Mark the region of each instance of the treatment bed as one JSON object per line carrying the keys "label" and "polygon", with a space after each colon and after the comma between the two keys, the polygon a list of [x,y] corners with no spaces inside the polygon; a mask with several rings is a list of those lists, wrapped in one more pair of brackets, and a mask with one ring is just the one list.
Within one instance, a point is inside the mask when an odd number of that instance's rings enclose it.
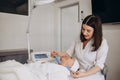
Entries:
{"label": "treatment bed", "polygon": [[62,80],[60,79],[65,80],[69,80],[68,78],[70,74],[69,70],[66,68],[62,66],[52,62],[47,62],[43,63],[40,61],[39,61],[32,63],[27,63],[27,49],[20,49],[18,50],[4,50],[0,51],[0,80]]}

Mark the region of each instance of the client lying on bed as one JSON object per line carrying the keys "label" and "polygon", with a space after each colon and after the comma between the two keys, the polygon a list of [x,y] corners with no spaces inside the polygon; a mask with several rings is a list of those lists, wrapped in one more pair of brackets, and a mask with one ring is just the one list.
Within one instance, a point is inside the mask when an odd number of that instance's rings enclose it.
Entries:
{"label": "client lying on bed", "polygon": [[38,79],[39,80],[70,80],[68,79],[71,73],[71,72],[75,72],[79,69],[79,65],[78,61],[74,58],[72,58],[68,56],[63,56],[56,54],[58,55],[52,56],[52,55],[51,53],[51,57],[55,58],[58,63],[59,64],[48,62],[42,63],[38,61],[37,61],[34,63],[27,64],[27,65],[29,69],[35,76],[36,77],[37,75]]}
{"label": "client lying on bed", "polygon": [[7,61],[2,63],[0,63],[0,80],[19,80],[17,79],[22,80],[68,80],[68,79],[70,75],[70,71],[75,72],[78,70],[79,66],[79,65],[76,59],[66,56],[62,56],[58,55],[54,56],[50,55],[55,58],[56,58],[56,59],[60,65],[59,65],[55,63],[51,63],[47,62],[43,64],[40,63],[42,62],[37,61],[33,63],[23,64],[20,63],[14,60]]}
{"label": "client lying on bed", "polygon": [[74,58],[69,56],[63,56],[59,54],[53,55],[54,54],[54,50],[51,54],[51,57],[55,58],[55,60],[56,60],[58,64],[65,66],[69,71],[74,72],[78,71],[79,69],[79,65],[78,61]]}

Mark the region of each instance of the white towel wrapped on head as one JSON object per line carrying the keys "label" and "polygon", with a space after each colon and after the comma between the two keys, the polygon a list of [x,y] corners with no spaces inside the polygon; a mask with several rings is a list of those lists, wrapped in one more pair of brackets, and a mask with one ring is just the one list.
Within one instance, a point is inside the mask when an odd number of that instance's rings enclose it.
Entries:
{"label": "white towel wrapped on head", "polygon": [[76,59],[75,59],[74,63],[72,67],[69,69],[73,72],[75,72],[80,68],[79,63]]}

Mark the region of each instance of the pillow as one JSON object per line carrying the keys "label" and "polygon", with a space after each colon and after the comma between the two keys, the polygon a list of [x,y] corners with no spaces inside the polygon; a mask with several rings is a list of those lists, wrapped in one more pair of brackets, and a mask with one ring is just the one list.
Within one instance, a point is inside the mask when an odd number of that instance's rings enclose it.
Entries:
{"label": "pillow", "polygon": [[14,60],[6,60],[8,61],[0,62],[0,68],[11,67],[20,66],[24,65]]}

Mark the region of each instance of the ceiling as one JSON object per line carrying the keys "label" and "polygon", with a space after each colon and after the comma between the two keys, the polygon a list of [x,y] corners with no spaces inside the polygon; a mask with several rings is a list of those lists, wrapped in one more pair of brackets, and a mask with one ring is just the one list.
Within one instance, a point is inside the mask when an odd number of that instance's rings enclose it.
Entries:
{"label": "ceiling", "polygon": [[55,2],[59,2],[64,1],[66,0],[55,0]]}
{"label": "ceiling", "polygon": [[[27,13],[28,7],[28,0],[0,0],[0,12],[14,13],[19,13],[17,14],[21,13],[26,15],[29,13]],[[23,12],[21,12],[21,11],[22,11]]]}
{"label": "ceiling", "polygon": [[[28,15],[28,0],[0,0],[0,12],[12,13],[19,14]],[[64,1],[66,0],[55,0],[55,2],[59,2]]]}

